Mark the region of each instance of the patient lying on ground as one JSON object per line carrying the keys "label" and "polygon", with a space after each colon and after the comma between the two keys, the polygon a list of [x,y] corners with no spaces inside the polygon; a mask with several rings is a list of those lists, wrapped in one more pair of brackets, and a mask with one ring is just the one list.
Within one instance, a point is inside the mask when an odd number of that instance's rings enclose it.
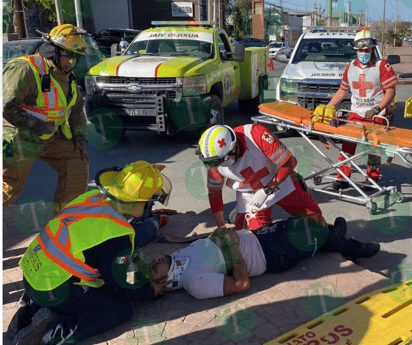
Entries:
{"label": "patient lying on ground", "polygon": [[335,224],[339,223],[339,233],[330,231],[326,228],[310,224],[299,218],[291,218],[287,220],[277,222],[254,231],[243,229],[235,232],[231,229],[219,228],[212,233],[208,238],[198,240],[172,254],[152,261],[153,272],[152,280],[161,282],[165,277],[172,282],[170,286],[173,290],[183,288],[195,298],[202,299],[225,296],[247,290],[250,286],[249,277],[257,276],[267,272],[281,272],[292,268],[298,261],[312,256],[320,251],[339,252],[343,256],[351,259],[372,257],[380,251],[379,243],[362,243],[353,239],[346,239],[346,221],[342,218],[337,218]]}

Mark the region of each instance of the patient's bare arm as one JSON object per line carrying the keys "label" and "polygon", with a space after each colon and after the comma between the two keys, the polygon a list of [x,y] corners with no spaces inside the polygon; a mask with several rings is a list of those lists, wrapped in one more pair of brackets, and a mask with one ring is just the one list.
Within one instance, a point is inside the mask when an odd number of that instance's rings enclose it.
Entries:
{"label": "patient's bare arm", "polygon": [[239,250],[238,259],[233,266],[233,272],[232,276],[225,275],[224,280],[224,294],[225,296],[237,293],[248,290],[250,286],[249,278],[247,270],[247,265],[242,255]]}

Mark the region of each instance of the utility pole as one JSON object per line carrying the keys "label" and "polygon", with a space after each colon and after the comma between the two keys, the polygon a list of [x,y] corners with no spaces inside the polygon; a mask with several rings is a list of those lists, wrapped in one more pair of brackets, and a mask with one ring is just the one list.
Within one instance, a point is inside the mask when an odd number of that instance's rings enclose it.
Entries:
{"label": "utility pole", "polygon": [[362,10],[360,10],[359,24],[359,26],[361,26],[362,14]]}
{"label": "utility pole", "polygon": [[332,0],[328,0],[328,26],[332,26]]}
{"label": "utility pole", "polygon": [[314,0],[313,3],[312,15],[313,21],[312,26],[316,26],[317,19],[316,16],[316,9],[317,11],[316,4],[316,0]]}
{"label": "utility pole", "polygon": [[80,0],[74,0],[75,9],[76,17],[76,23],[77,27],[82,28],[83,28],[83,22],[82,18],[83,16],[81,10],[81,5]]}
{"label": "utility pole", "polygon": [[352,25],[351,24],[351,8],[350,8],[352,1],[348,1],[348,26]]}
{"label": "utility pole", "polygon": [[61,2],[60,0],[55,0],[55,4],[57,20],[58,25],[64,24],[63,23],[63,18]]}
{"label": "utility pole", "polygon": [[25,38],[26,36],[26,32],[25,21],[22,3],[22,0],[14,0],[14,8],[13,10],[14,14],[14,18],[13,23],[17,23],[15,25],[15,30],[16,32],[19,36],[19,38]]}
{"label": "utility pole", "polygon": [[384,34],[385,32],[385,14],[386,4],[386,0],[384,0],[383,18],[382,33],[382,54],[384,57],[385,51]]}

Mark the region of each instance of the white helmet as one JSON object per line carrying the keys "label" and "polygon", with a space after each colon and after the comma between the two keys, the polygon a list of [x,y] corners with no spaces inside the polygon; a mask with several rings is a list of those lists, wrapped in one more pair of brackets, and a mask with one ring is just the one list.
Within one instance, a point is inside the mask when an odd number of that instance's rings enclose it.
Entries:
{"label": "white helmet", "polygon": [[221,163],[226,160],[227,154],[232,151],[237,141],[236,136],[234,132],[229,126],[223,125],[215,125],[205,131],[200,138],[196,153],[202,161],[214,161],[217,165]]}
{"label": "white helmet", "polygon": [[353,48],[356,50],[365,49],[377,46],[377,42],[372,33],[368,28],[360,28],[360,31],[358,31],[352,43]]}

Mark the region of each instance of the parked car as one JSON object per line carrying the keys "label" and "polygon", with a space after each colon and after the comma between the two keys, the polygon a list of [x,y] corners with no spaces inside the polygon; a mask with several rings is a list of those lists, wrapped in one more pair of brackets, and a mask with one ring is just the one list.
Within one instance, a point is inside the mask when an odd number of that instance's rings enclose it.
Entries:
{"label": "parked car", "polygon": [[127,42],[131,43],[136,36],[142,31],[140,30],[133,29],[115,28],[108,28],[101,30],[94,34],[92,34],[93,38],[98,42],[100,50],[108,57],[110,56],[112,44],[119,44],[122,37],[124,37]]}
{"label": "parked car", "polygon": [[39,38],[35,39],[30,39],[11,41],[3,43],[3,69],[7,63],[11,60],[18,57],[26,55],[32,55],[38,52],[38,49],[43,42],[43,40]]}
{"label": "parked car", "polygon": [[291,53],[291,49],[286,42],[272,42],[268,45],[269,51],[269,57],[273,57],[278,53],[285,54],[287,58],[290,58]]}
{"label": "parked car", "polygon": [[266,47],[267,45],[265,41],[256,38],[251,37],[238,41],[238,44],[241,44],[245,46],[246,47]]}
{"label": "parked car", "polygon": [[[40,47],[44,41],[40,38],[34,38],[32,39],[28,39],[12,41],[3,43],[3,69],[9,60],[26,55],[32,55],[38,53]],[[89,35],[88,55],[79,55],[79,59],[74,70],[73,71],[76,76],[79,85],[84,88],[84,78],[89,69],[105,59],[105,56],[101,53],[95,40]]]}

